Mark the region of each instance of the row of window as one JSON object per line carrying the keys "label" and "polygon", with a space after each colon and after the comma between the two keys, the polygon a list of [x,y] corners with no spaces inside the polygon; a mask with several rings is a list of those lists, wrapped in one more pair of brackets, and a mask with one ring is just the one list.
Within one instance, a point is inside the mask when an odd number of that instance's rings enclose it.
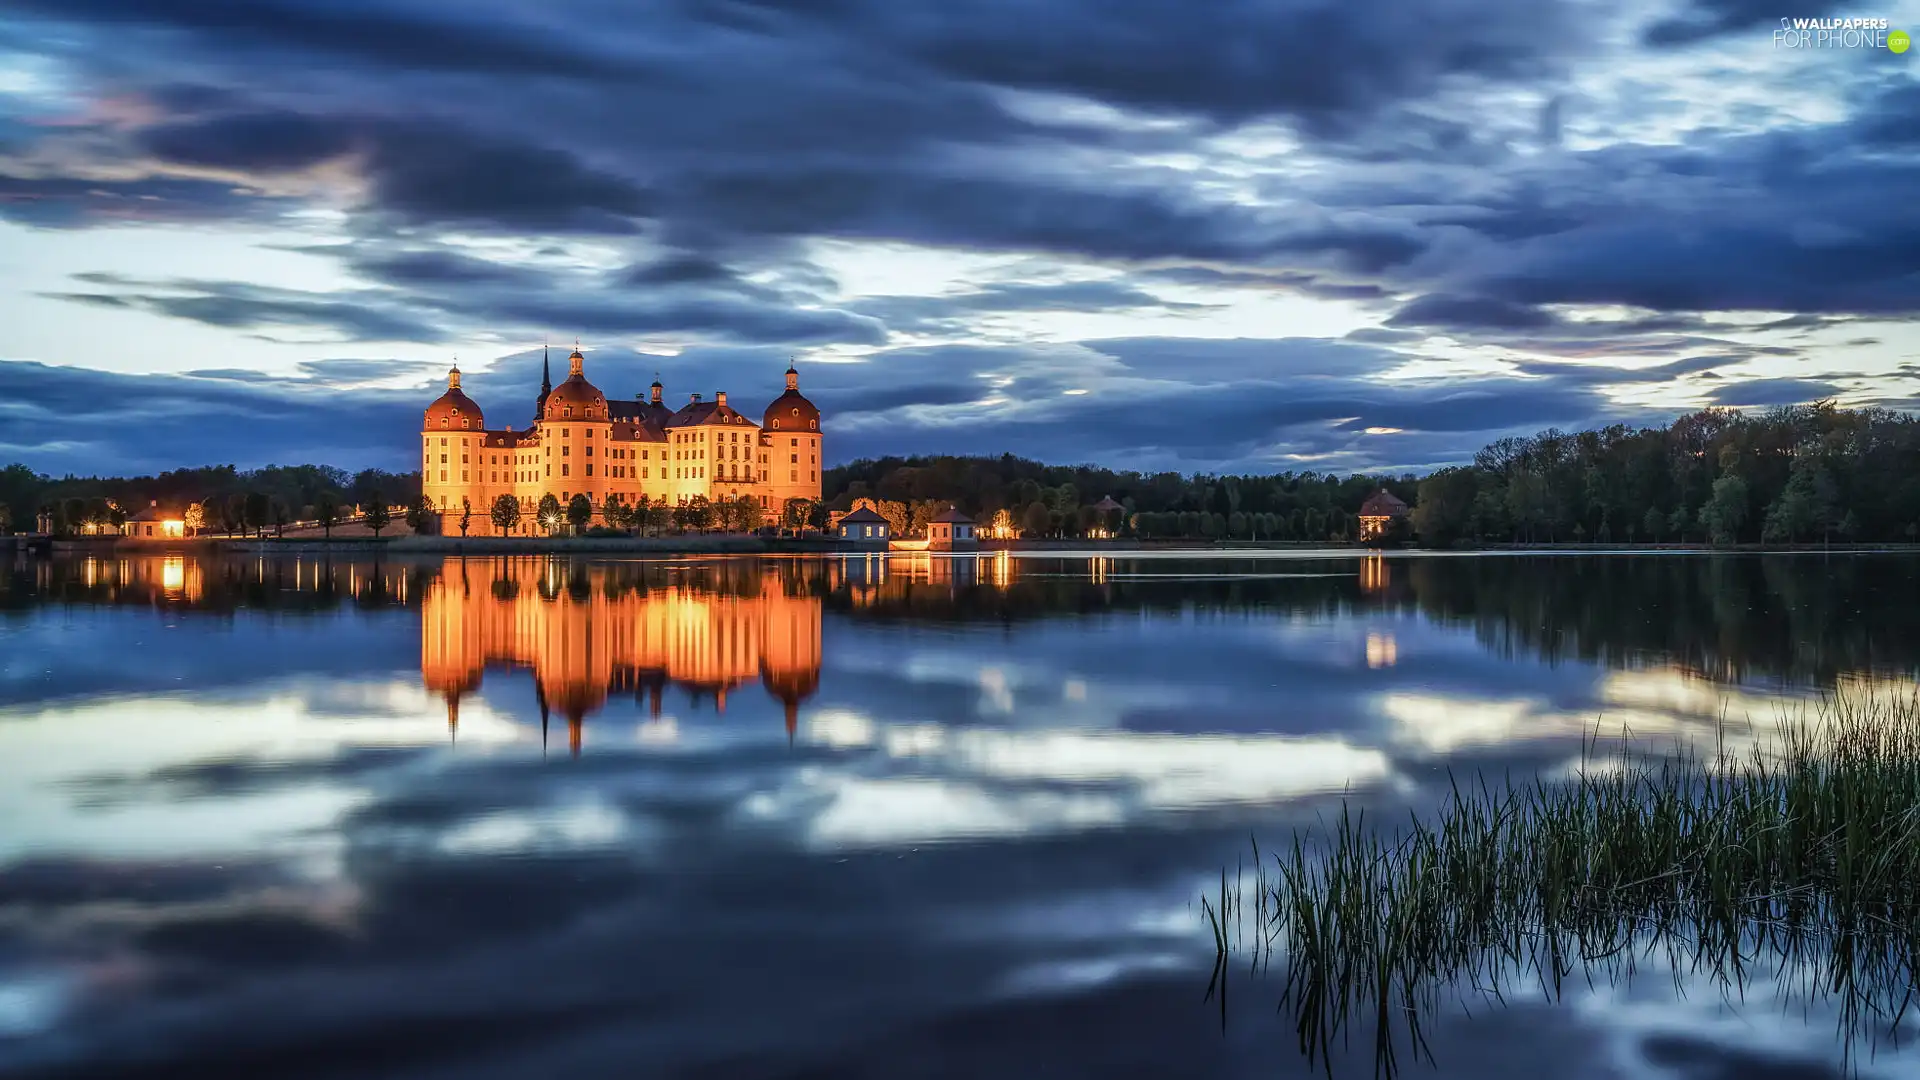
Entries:
{"label": "row of window", "polygon": [[[650,479],[650,467],[640,467],[637,477],[631,467],[609,466],[610,471],[601,474],[611,478]],[[752,470],[734,466],[731,470],[722,466],[718,480],[736,482],[755,482]],[[677,479],[705,479],[705,468],[691,467],[675,470]],[[510,483],[525,483],[535,478],[535,474],[528,471],[512,473]],[[798,483],[799,470],[790,470],[789,483]],[[450,482],[448,470],[442,470],[439,475],[441,484]],[[766,482],[768,478],[767,470],[760,470],[757,482]],[[570,465],[561,464],[562,477],[570,476]],[[462,483],[469,483],[469,471],[461,470]],[[585,476],[593,476],[593,467],[590,463],[585,466]],[[494,470],[491,482],[499,483],[501,474]],[[817,472],[809,471],[809,482],[817,482]],[[550,465],[545,472],[548,477],[552,475]]]}
{"label": "row of window", "polygon": [[[521,514],[526,515],[536,513],[538,503],[531,500],[521,500]],[[450,509],[449,496],[441,495],[438,508],[444,511]],[[757,497],[763,509],[771,509],[770,497],[764,494]],[[558,496],[558,501],[564,505],[570,501],[572,494],[564,489]],[[690,504],[691,498],[683,495],[678,499],[678,505],[684,506]],[[600,508],[597,504],[595,509],[598,513]]]}

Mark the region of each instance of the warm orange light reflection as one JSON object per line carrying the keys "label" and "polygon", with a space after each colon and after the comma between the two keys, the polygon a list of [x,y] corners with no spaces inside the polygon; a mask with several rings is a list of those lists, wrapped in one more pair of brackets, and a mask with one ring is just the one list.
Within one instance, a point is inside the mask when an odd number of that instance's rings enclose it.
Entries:
{"label": "warm orange light reflection", "polygon": [[1368,635],[1366,646],[1366,655],[1368,667],[1378,669],[1394,666],[1397,661],[1397,641],[1392,634],[1375,632]]}
{"label": "warm orange light reflection", "polygon": [[757,578],[721,592],[708,585],[622,578],[622,566],[575,566],[538,557],[450,561],[422,598],[422,674],[428,688],[446,697],[450,725],[457,724],[460,697],[477,689],[488,664],[531,667],[543,710],[555,709],[568,720],[570,745],[578,753],[584,716],[603,707],[612,692],[649,696],[653,715],[659,716],[662,692],[669,683],[711,698],[723,712],[729,691],[756,678],[784,705],[790,735],[796,725],[798,705],[817,689],[821,659],[821,601],[815,596],[789,594],[776,566],[768,566]]}
{"label": "warm orange light reflection", "polygon": [[165,559],[162,565],[162,588],[169,597],[177,596],[183,591],[185,584],[185,563],[183,557],[170,557]]}
{"label": "warm orange light reflection", "polygon": [[1370,555],[1362,558],[1359,576],[1362,593],[1374,593],[1384,590],[1389,583],[1389,572],[1385,559],[1379,555]]}

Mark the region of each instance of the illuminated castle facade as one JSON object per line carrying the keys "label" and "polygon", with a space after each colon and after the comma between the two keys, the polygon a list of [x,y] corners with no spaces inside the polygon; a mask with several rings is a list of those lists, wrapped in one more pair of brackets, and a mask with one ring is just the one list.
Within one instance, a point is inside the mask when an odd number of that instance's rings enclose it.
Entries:
{"label": "illuminated castle facade", "polygon": [[712,503],[750,497],[777,521],[790,499],[820,499],[822,442],[820,411],[799,392],[797,370],[787,369],[785,391],[764,409],[758,422],[732,408],[724,390],[709,401],[696,394],[676,411],[665,404],[663,383],[654,381],[648,399],[611,400],[584,377],[584,354],[576,347],[569,357],[569,376],[555,387],[547,360],[533,420],[524,430],[487,428],[480,406],[462,392],[458,367],[449,372],[447,391],[425,410],[422,433],[422,492],[431,505],[446,512],[469,506],[476,518],[485,519],[502,494],[518,498],[523,520],[530,520],[543,496],[551,493],[564,507],[576,493],[586,495],[598,513],[606,497],[632,506],[641,502],[681,505],[700,497]]}

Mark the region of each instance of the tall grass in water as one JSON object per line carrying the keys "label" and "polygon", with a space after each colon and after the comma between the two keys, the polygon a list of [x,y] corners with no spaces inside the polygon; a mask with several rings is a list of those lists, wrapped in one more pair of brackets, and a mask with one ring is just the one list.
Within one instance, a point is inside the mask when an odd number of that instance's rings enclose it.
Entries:
{"label": "tall grass in water", "polygon": [[1278,965],[1285,973],[1283,1004],[1296,1021],[1301,1052],[1331,1072],[1330,1050],[1370,1027],[1378,1075],[1393,1075],[1402,1052],[1432,1061],[1423,1023],[1444,994],[1463,1003],[1534,988],[1553,1001],[1569,980],[1630,977],[1637,965],[1663,955],[1677,985],[1686,973],[1706,976],[1725,996],[1737,997],[1753,976],[1773,977],[1790,999],[1837,1001],[1849,1065],[1861,1033],[1897,1035],[1914,995],[1920,940],[1920,697],[1834,694],[1784,723],[1777,737],[1742,754],[1681,751],[1600,768],[1589,742],[1573,780],[1459,784],[1436,814],[1388,832],[1343,807],[1339,819],[1294,837],[1290,848],[1256,857],[1253,913],[1223,875],[1219,899],[1203,903],[1219,948],[1211,994],[1223,995],[1234,950],[1244,947],[1251,970]]}

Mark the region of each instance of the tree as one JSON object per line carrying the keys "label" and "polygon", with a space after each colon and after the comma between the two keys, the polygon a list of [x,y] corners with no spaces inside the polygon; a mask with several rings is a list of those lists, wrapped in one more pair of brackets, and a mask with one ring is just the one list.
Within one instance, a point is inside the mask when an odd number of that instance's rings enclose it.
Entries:
{"label": "tree", "polygon": [[1022,513],[1022,535],[1029,538],[1044,536],[1050,528],[1052,516],[1051,512],[1043,502],[1036,501],[1029,504]]}
{"label": "tree", "polygon": [[673,508],[662,501],[649,504],[645,508],[645,525],[657,535],[674,524]]}
{"label": "tree", "polygon": [[206,527],[207,521],[206,511],[202,503],[194,502],[187,505],[183,518],[184,527],[188,534],[197,536]]}
{"label": "tree", "polygon": [[[363,514],[365,523],[378,539],[383,530],[391,524],[392,518],[391,509],[385,497],[376,491]],[[430,516],[425,511],[426,504],[423,498],[415,501],[407,510],[406,520],[416,533],[424,531],[426,519]]]}
{"label": "tree", "polygon": [[223,524],[227,533],[232,534],[236,533],[244,535],[250,526],[247,510],[247,496],[243,493],[234,493],[227,498],[224,505]]}
{"label": "tree", "polygon": [[1668,516],[1660,511],[1657,507],[1649,506],[1643,518],[1642,527],[1644,533],[1648,540],[1658,542],[1665,534],[1668,522]]}
{"label": "tree", "polygon": [[615,493],[610,492],[605,495],[600,509],[602,518],[608,528],[624,529],[628,527],[628,509]]}
{"label": "tree", "polygon": [[1713,483],[1711,497],[1700,513],[1700,523],[1715,546],[1726,546],[1738,543],[1740,530],[1746,519],[1748,496],[1746,484],[1737,473],[1722,476]]}
{"label": "tree", "polygon": [[12,516],[10,508],[6,503],[0,503],[0,535],[10,534],[12,530]]}
{"label": "tree", "polygon": [[995,511],[990,519],[986,534],[996,538],[1008,538],[1014,534],[1015,526],[1012,512],[1006,508],[1002,508]]}
{"label": "tree", "polygon": [[461,514],[459,520],[459,526],[462,537],[467,537],[473,515],[470,501],[463,496]]}
{"label": "tree", "polygon": [[1476,472],[1466,468],[1441,469],[1420,482],[1416,504],[1412,512],[1414,528],[1424,545],[1438,547],[1449,546],[1467,535],[1471,529],[1478,485]]}
{"label": "tree", "polygon": [[803,497],[794,497],[786,500],[782,506],[781,527],[797,532],[805,528],[811,513],[813,500]]}
{"label": "tree", "polygon": [[270,513],[271,523],[275,530],[276,539],[283,539],[285,526],[291,522],[292,518],[291,510],[285,500],[276,496],[271,501]]}
{"label": "tree", "polygon": [[593,504],[584,493],[577,493],[569,500],[566,511],[568,522],[576,533],[583,531],[592,519],[594,510]]}
{"label": "tree", "polygon": [[246,494],[244,504],[245,521],[255,532],[258,537],[264,538],[264,529],[272,522],[271,501],[264,492],[253,491]]}
{"label": "tree", "polygon": [[713,510],[711,502],[704,496],[693,496],[686,505],[685,526],[698,531],[704,531],[713,527]]}
{"label": "tree", "polygon": [[338,499],[330,492],[323,492],[316,499],[314,506],[315,520],[323,528],[325,538],[330,540],[331,530],[338,522],[340,516]]}
{"label": "tree", "polygon": [[560,525],[563,519],[562,508],[556,496],[549,491],[543,495],[538,504],[537,511],[538,524],[550,534]]}
{"label": "tree", "polygon": [[752,532],[760,528],[765,518],[764,509],[755,497],[747,495],[740,495],[734,501],[736,519],[735,523],[740,532]]}
{"label": "tree", "polygon": [[519,500],[512,494],[501,494],[494,502],[491,508],[491,521],[502,536],[517,525],[520,514]]}

